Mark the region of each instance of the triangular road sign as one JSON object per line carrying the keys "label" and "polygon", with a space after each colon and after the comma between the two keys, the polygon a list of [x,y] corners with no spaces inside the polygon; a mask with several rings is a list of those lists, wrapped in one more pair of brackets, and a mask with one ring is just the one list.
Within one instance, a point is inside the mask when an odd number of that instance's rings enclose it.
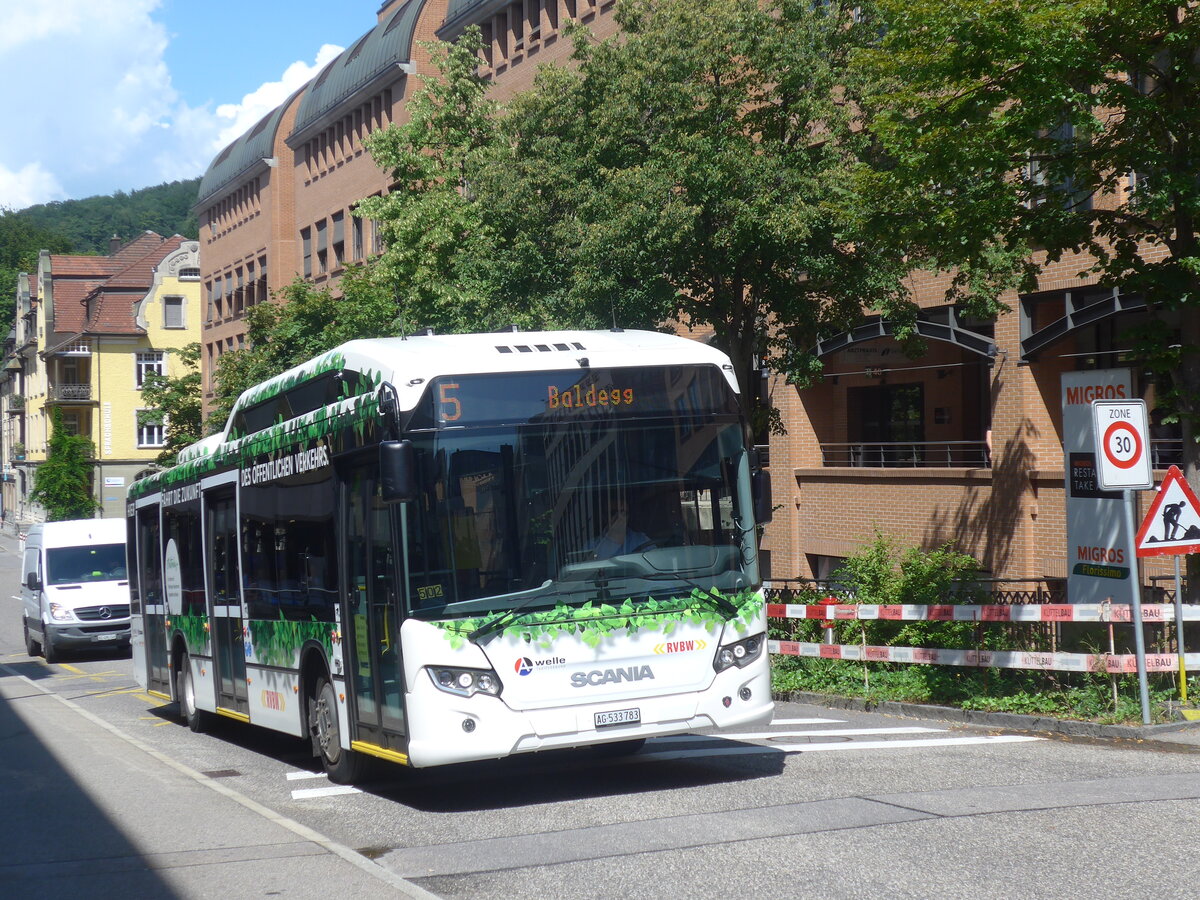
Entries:
{"label": "triangular road sign", "polygon": [[1200,553],[1200,502],[1177,466],[1171,466],[1157,492],[1136,537],[1136,555],[1140,557]]}

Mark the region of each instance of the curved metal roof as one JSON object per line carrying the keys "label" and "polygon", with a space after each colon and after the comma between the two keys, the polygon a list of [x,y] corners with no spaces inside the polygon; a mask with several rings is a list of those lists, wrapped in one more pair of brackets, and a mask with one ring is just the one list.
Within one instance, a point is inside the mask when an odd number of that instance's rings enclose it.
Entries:
{"label": "curved metal roof", "polygon": [[299,107],[292,134],[296,135],[318,120],[321,116],[393,66],[410,61],[413,39],[418,17],[427,0],[408,0],[400,9],[363,36],[328,65],[309,85]]}
{"label": "curved metal roof", "polygon": [[458,35],[470,24],[479,23],[508,5],[511,0],[449,0],[444,21],[436,33],[439,39],[447,40]]}
{"label": "curved metal roof", "polygon": [[272,157],[276,133],[283,114],[299,92],[298,90],[272,112],[268,114],[249,130],[223,149],[215,158],[202,178],[198,192],[196,205],[199,206],[232,182],[242,173],[264,159]]}

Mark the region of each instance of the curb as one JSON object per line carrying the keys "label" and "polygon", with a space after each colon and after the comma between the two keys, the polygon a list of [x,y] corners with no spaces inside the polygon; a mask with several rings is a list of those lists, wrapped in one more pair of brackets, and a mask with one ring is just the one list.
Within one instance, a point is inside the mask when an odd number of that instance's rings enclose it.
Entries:
{"label": "curb", "polygon": [[775,700],[823,706],[831,708],[883,713],[906,717],[954,721],[969,724],[1031,732],[1050,733],[1066,736],[1118,740],[1152,741],[1174,749],[1190,749],[1189,742],[1157,741],[1163,735],[1179,732],[1196,731],[1195,742],[1200,746],[1200,722],[1183,721],[1146,726],[1112,725],[1042,716],[1029,716],[1011,713],[981,711],[894,701],[881,701],[797,691],[773,694]]}

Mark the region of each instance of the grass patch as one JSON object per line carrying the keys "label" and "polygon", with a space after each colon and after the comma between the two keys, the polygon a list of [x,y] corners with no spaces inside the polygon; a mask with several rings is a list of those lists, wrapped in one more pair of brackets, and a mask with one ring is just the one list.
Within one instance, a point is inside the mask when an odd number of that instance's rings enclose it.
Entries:
{"label": "grass patch", "polygon": [[[1086,673],[1031,672],[993,669],[961,670],[942,666],[871,663],[866,669],[859,662],[776,656],[772,660],[772,688],[778,694],[799,691],[879,701],[909,702],[995,712],[1045,716],[1106,724],[1141,724],[1141,710],[1136,675],[1117,676],[1117,696],[1115,705],[1110,676]],[[1166,703],[1177,698],[1177,684],[1172,676],[1150,676],[1151,712],[1155,722],[1174,721],[1165,710]],[[1189,678],[1189,696],[1200,696],[1200,678]]]}

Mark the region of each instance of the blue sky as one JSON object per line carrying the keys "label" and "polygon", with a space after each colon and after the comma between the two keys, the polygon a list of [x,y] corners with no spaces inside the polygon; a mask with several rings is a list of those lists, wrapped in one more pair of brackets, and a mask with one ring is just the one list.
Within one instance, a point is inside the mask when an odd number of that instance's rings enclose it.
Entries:
{"label": "blue sky", "polygon": [[0,148],[0,208],[20,209],[33,204],[129,190],[201,175],[217,152],[271,110],[351,42],[374,26],[380,0],[0,0],[0,120],[4,125]]}

